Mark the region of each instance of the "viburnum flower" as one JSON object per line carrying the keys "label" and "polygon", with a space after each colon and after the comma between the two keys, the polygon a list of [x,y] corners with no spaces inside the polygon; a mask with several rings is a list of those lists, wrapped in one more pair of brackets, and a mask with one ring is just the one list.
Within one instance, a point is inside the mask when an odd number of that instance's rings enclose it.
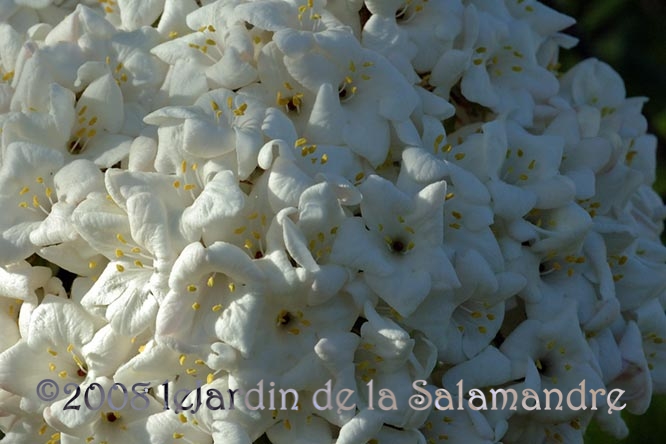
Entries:
{"label": "viburnum flower", "polygon": [[413,126],[408,117],[415,107],[418,99],[415,91],[384,58],[361,47],[354,36],[344,30],[333,29],[313,35],[305,34],[290,30],[279,34],[277,45],[285,54],[285,65],[292,76],[311,91],[318,91],[321,86],[327,83],[337,89],[344,116],[342,131],[344,142],[355,152],[366,159],[375,167],[385,160],[390,144],[390,131],[393,127],[400,138],[407,139]]}
{"label": "viburnum flower", "polygon": [[[194,414],[190,409],[175,413],[169,410],[160,412],[151,416],[148,421],[146,429],[151,443],[159,443],[177,440],[184,442],[212,443],[222,441],[239,444],[254,442],[266,429],[270,416],[247,409],[239,398],[235,398],[234,408],[230,409],[229,382],[226,378],[216,380],[201,387],[202,395],[201,402],[205,405],[209,404],[217,406],[224,402],[224,409],[212,411],[204,407],[200,408]],[[195,405],[198,401],[194,391],[182,400],[182,405]],[[212,397],[215,393],[210,390],[215,390],[223,395],[223,401]]]}
{"label": "viburnum flower", "polygon": [[[666,250],[661,241],[666,208],[655,190],[657,142],[641,112],[645,98],[628,96],[621,76],[600,60],[588,59],[561,73],[558,54],[576,42],[563,32],[574,20],[534,0],[148,0],[6,0],[0,4],[0,432],[0,442],[63,444],[132,442],[360,444],[461,441],[482,443],[581,442],[590,423],[620,439],[629,432],[619,410],[644,414],[654,394],[666,391],[666,298]],[[547,404],[543,389],[558,389],[566,396],[583,385],[588,407],[594,390],[619,394],[615,402],[597,395],[597,410],[508,408],[479,411],[467,401],[488,402],[491,389],[533,390],[542,408]],[[415,380],[431,397],[449,390],[454,410],[412,407]],[[66,409],[65,383],[77,384],[100,409]],[[280,388],[299,398],[295,408],[252,408],[262,398],[281,397]],[[60,395],[46,400],[36,385],[47,378],[60,383]],[[112,408],[124,401],[120,383],[147,408]],[[236,392],[235,405],[216,406],[221,396]],[[319,405],[330,392],[334,406]]]}
{"label": "viburnum flower", "polygon": [[[11,389],[13,393],[21,396],[21,408],[31,412],[41,412],[48,405],[35,394],[35,388],[40,380],[55,377],[65,382],[82,382],[92,370],[88,365],[84,348],[93,338],[96,327],[94,319],[83,310],[79,305],[61,298],[50,296],[29,314],[31,323],[27,332],[23,332],[21,339],[13,346],[0,354],[0,384]],[[56,323],[62,328],[57,333],[52,331],[52,323]],[[32,366],[32,362],[41,362],[40,366]],[[21,381],[18,386],[13,380]],[[59,399],[64,398],[62,393]]]}
{"label": "viburnum flower", "polygon": [[[265,106],[251,97],[224,89],[219,89],[202,94],[191,107],[166,107],[152,113],[145,118],[146,123],[163,126],[177,125],[182,141],[183,161],[190,163],[190,170],[192,165],[211,160],[221,163],[244,179],[248,178],[257,166],[257,155],[263,143],[262,125],[265,117]],[[164,140],[160,137],[159,152],[164,147],[170,157],[178,153],[173,146],[173,140]],[[176,168],[181,168],[181,162],[174,159]]]}
{"label": "viburnum flower", "polygon": [[0,222],[0,226],[3,232],[1,241],[2,251],[0,258],[4,264],[10,263],[24,259],[36,250],[36,246],[30,240],[31,233],[50,213],[54,201],[53,176],[65,163],[64,157],[60,152],[43,146],[21,142],[15,142],[7,147],[3,156],[3,162],[0,168],[0,186],[2,190],[0,201],[5,206],[16,208],[16,210],[4,213]]}
{"label": "viburnum flower", "polygon": [[[330,262],[343,264],[358,270],[362,270],[365,283],[403,317],[411,314],[431,290],[451,289],[460,285],[442,245],[443,227],[443,215],[439,209],[444,202],[446,187],[444,182],[437,182],[425,188],[414,197],[407,196],[388,181],[378,176],[369,176],[359,188],[363,197],[360,207],[362,218],[352,218],[345,220],[338,232],[331,254]],[[391,206],[385,208],[384,203],[388,195]]]}

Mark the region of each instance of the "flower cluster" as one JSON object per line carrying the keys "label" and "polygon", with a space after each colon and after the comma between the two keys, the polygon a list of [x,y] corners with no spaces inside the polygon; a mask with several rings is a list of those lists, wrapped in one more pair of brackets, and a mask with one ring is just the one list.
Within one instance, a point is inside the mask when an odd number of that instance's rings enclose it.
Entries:
{"label": "flower cluster", "polygon": [[[534,0],[6,0],[0,7],[0,420],[6,443],[309,443],[580,443],[591,420],[616,437],[629,433],[621,417],[599,403],[599,410],[451,410],[411,410],[412,380],[427,380],[427,390],[454,389],[463,377],[467,387],[571,391],[584,381],[589,389],[621,389],[629,412],[644,413],[654,392],[666,391],[666,251],[660,240],[665,207],[654,191],[656,139],[647,133],[641,98],[627,98],[622,79],[605,63],[592,59],[561,73],[557,55],[576,41],[561,32],[574,21]],[[195,387],[199,380],[205,389],[247,391],[265,380],[303,395],[297,410],[205,409],[175,413],[162,408],[166,392]],[[85,387],[148,382],[146,409],[65,409],[66,393],[47,403],[34,390],[44,378]],[[318,410],[305,400],[329,381],[333,391],[352,390],[353,410]],[[369,382],[394,393],[395,410],[372,409]]]}

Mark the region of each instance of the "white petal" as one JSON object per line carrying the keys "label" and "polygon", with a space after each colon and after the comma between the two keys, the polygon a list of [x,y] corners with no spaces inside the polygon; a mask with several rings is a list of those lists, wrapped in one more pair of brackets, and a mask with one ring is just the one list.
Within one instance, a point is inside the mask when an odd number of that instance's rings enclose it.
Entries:
{"label": "white petal", "polygon": [[120,9],[122,23],[124,28],[130,30],[138,29],[142,26],[149,26],[161,15],[164,4],[164,0],[118,0],[118,6]]}
{"label": "white petal", "polygon": [[248,357],[257,338],[255,334],[258,330],[259,312],[260,305],[259,296],[252,294],[247,294],[235,300],[223,311],[221,316],[215,326],[215,330],[219,339],[223,341],[239,350],[244,357]]}
{"label": "white petal", "polygon": [[212,224],[221,223],[225,220],[237,215],[243,209],[245,202],[245,195],[238,186],[238,182],[231,171],[224,171],[219,173],[209,182],[206,185],[201,193],[190,207],[186,208],[182,217],[182,223],[194,229],[201,230]]}
{"label": "white petal", "polygon": [[99,125],[111,133],[118,132],[122,126],[124,117],[123,110],[123,97],[121,91],[111,73],[97,79],[90,84],[83,93],[77,104],[77,111],[80,111],[83,107],[87,107],[86,114],[98,118]]}

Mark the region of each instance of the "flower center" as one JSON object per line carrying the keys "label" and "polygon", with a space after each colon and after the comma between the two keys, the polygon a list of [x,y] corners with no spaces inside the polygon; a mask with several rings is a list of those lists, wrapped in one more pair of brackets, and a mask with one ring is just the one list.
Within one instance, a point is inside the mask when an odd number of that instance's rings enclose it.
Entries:
{"label": "flower center", "polygon": [[390,247],[393,252],[400,253],[404,252],[406,247],[404,243],[400,240],[393,240]]}
{"label": "flower center", "polygon": [[98,122],[98,117],[95,115],[89,116],[87,105],[84,105],[77,110],[77,121],[74,133],[68,144],[68,149],[71,154],[79,154],[85,150],[88,144],[96,135],[98,131],[96,125]]}
{"label": "flower center", "polygon": [[276,326],[280,329],[285,330],[288,334],[297,335],[301,333],[301,327],[307,327],[311,324],[309,320],[305,319],[304,313],[299,310],[293,312],[283,309],[278,314],[276,318]]}
{"label": "flower center", "polygon": [[[40,190],[37,192],[29,186],[25,186],[19,190],[19,194],[20,198],[27,198],[32,192],[32,198],[19,202],[19,207],[33,211],[40,211],[47,215],[49,214],[51,208],[54,203],[53,196],[53,189],[45,183],[45,179],[40,176],[35,178],[35,182],[39,185],[35,186]],[[46,197],[46,199],[40,198],[42,194]],[[48,203],[44,202],[48,199]]]}
{"label": "flower center", "polygon": [[279,106],[284,108],[288,112],[293,112],[300,113],[303,98],[304,94],[301,92],[295,92],[293,87],[289,82],[285,82],[284,85],[288,92],[286,95],[283,95],[282,91],[278,90],[276,94],[276,104]]}
{"label": "flower center", "polygon": [[314,0],[309,0],[304,4],[299,6],[298,9],[297,19],[303,28],[304,22],[304,18],[307,19],[306,22],[309,21],[313,31],[317,30],[319,22],[322,18],[321,14],[315,12],[315,7]]}
{"label": "flower center", "polygon": [[293,315],[288,311],[284,310],[281,310],[277,317],[277,326],[280,327],[284,327],[290,324],[293,319]]}

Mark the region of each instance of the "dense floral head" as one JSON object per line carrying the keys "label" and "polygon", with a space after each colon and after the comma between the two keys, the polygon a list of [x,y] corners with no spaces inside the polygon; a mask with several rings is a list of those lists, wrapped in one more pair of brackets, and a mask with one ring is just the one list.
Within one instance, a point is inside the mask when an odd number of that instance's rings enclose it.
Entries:
{"label": "dense floral head", "polygon": [[[574,21],[534,0],[147,0],[88,1],[6,0],[0,10],[0,427],[7,443],[295,443],[580,442],[591,420],[618,438],[628,433],[617,406],[643,414],[654,392],[666,391],[666,251],[660,240],[666,210],[654,190],[656,141],[641,114],[642,98],[627,98],[622,78],[607,65],[593,58],[560,73],[557,53],[576,42],[561,32]],[[493,411],[476,408],[496,389],[535,394],[529,403]],[[535,409],[553,403],[548,391],[572,392],[587,387],[576,400],[596,409]],[[45,380],[89,394],[82,409],[70,409],[66,389],[49,394],[36,388]],[[413,402],[413,394],[459,407],[450,412]],[[294,401],[295,408],[276,407],[269,391]],[[324,406],[328,394],[338,405]]]}

